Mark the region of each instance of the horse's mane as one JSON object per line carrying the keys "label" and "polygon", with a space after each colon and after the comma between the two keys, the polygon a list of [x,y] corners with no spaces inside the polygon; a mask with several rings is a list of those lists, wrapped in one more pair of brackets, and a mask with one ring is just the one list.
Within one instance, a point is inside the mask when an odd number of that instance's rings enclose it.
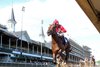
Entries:
{"label": "horse's mane", "polygon": [[54,40],[55,40],[59,47],[59,44],[62,44],[62,41],[58,35],[56,31],[56,27],[55,25],[52,29],[52,35],[51,35]]}

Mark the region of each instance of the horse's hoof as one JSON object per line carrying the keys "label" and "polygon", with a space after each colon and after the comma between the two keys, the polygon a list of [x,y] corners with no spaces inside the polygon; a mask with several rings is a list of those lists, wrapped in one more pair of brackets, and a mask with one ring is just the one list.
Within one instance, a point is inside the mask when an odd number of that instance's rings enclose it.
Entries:
{"label": "horse's hoof", "polygon": [[56,61],[53,61],[54,64],[57,64]]}

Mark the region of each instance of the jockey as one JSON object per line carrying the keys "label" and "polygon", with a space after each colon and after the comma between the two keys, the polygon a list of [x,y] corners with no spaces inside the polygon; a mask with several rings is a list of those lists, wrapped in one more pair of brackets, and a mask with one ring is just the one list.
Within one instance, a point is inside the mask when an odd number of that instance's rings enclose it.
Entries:
{"label": "jockey", "polygon": [[66,45],[66,41],[64,40],[67,40],[68,45],[69,43],[68,39],[64,37],[64,33],[68,32],[67,31],[62,25],[60,25],[58,20],[56,18],[53,22],[53,24],[56,28],[57,35],[58,34],[61,38],[62,40],[64,45]]}

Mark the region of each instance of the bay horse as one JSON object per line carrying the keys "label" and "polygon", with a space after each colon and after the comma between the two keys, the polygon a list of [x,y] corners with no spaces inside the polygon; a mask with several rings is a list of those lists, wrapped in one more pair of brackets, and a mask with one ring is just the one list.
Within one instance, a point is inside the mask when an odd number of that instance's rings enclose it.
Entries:
{"label": "bay horse", "polygon": [[63,41],[61,39],[58,35],[56,31],[56,27],[54,25],[50,25],[48,28],[48,32],[47,30],[48,37],[50,34],[52,38],[52,50],[53,58],[53,62],[56,63],[56,57],[59,52],[60,54],[60,50],[61,52],[64,51],[65,51],[66,55],[65,61],[66,60],[67,62],[68,59],[70,46],[69,44],[65,45],[63,45]]}

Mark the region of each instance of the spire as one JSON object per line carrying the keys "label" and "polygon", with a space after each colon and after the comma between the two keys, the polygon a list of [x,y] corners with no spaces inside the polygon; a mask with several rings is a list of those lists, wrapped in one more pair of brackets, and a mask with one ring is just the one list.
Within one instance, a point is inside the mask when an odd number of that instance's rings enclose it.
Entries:
{"label": "spire", "polygon": [[11,21],[9,22],[16,24],[15,16],[14,15],[14,11],[12,7],[11,18],[7,21]]}
{"label": "spire", "polygon": [[14,22],[15,20],[15,18],[13,8],[12,9],[11,18]]}
{"label": "spire", "polygon": [[10,20],[9,18],[8,22],[10,25],[10,29],[13,29],[10,31],[15,32],[15,26],[16,22],[14,14],[14,11],[12,7],[11,15]]}
{"label": "spire", "polygon": [[42,26],[41,27],[41,32],[40,37],[41,35],[44,39],[45,37],[43,29],[43,19],[41,22]]}
{"label": "spire", "polygon": [[45,38],[45,36],[43,28],[43,19],[41,22],[41,32],[39,36],[41,36],[43,40],[44,43],[46,43]]}

